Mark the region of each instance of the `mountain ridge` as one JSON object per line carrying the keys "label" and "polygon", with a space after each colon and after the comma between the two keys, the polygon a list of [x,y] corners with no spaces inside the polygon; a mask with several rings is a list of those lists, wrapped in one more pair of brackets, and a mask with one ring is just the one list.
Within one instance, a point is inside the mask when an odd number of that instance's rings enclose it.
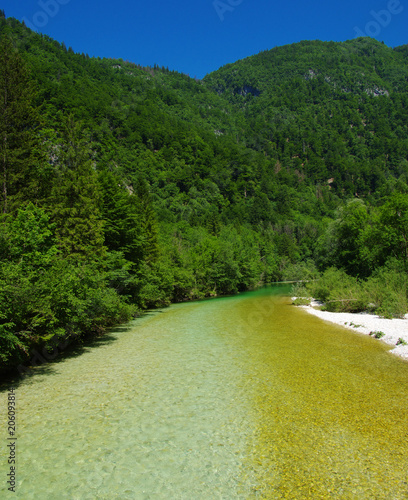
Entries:
{"label": "mountain ridge", "polygon": [[[90,58],[44,35],[34,33],[17,21],[0,17],[0,89],[12,99],[0,102],[0,178],[2,189],[0,208],[0,359],[10,366],[26,358],[31,346],[52,347],[53,338],[102,333],[107,326],[126,320],[146,308],[164,306],[172,302],[236,293],[279,280],[313,279],[333,265],[349,273],[346,284],[360,278],[384,281],[385,296],[377,304],[395,295],[385,282],[397,283],[407,268],[408,154],[408,49],[393,50],[374,40],[364,38],[345,42],[303,42],[266,51],[225,66],[199,81],[166,68],[140,66],[121,59]],[[407,302],[406,289],[397,285],[399,307],[383,306],[399,314]]]}

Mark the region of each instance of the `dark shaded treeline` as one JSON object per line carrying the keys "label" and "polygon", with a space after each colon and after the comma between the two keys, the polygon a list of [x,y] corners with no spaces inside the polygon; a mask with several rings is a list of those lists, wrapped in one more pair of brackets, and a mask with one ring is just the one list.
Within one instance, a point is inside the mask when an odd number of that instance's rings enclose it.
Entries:
{"label": "dark shaded treeline", "polygon": [[102,333],[108,326],[127,320],[145,308],[165,306],[171,302],[234,293],[278,280],[310,277],[334,264],[356,277],[367,278],[385,265],[404,270],[407,260],[406,238],[408,153],[407,49],[391,49],[369,38],[340,43],[306,42],[276,49],[227,66],[199,81],[161,67],[145,68],[121,60],[93,59],[43,35],[34,33],[13,18],[0,20],[0,137],[1,222],[0,233],[0,357],[4,368],[29,360],[31,348],[52,349],[58,339]]}

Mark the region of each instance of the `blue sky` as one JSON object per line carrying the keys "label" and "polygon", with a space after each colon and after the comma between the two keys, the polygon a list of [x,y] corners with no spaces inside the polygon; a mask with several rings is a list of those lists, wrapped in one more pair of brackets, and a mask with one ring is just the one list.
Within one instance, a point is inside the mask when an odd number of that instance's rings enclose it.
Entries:
{"label": "blue sky", "polygon": [[392,47],[408,43],[408,0],[339,0],[335,2],[316,0],[180,0],[173,1],[120,0],[0,0],[0,7],[5,10],[6,16],[26,20],[28,25],[73,48],[75,52],[83,52],[93,56],[122,58],[143,65],[157,64],[200,78],[224,65],[273,47],[310,39],[342,41],[354,38],[357,33],[372,36]]}

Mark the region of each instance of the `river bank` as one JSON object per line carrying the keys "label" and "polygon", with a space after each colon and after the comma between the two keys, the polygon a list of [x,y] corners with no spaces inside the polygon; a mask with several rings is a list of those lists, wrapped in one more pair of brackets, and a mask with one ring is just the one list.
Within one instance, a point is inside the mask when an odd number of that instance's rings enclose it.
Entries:
{"label": "river bank", "polygon": [[[375,333],[380,332],[384,334],[380,340],[394,347],[390,352],[395,355],[399,356],[408,360],[408,314],[402,319],[386,319],[373,314],[363,313],[349,313],[322,311],[319,307],[323,304],[313,299],[309,305],[299,306],[307,312],[316,316],[324,320],[344,327],[355,332],[370,335],[375,339]],[[407,345],[401,344],[401,340],[407,343]]]}

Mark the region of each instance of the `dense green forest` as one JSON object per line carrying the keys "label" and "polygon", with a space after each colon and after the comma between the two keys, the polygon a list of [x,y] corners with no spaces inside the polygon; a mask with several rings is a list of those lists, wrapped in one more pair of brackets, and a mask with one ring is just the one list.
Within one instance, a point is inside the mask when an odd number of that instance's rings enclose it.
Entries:
{"label": "dense green forest", "polygon": [[[46,36],[32,32],[14,18],[0,19],[0,211],[0,361],[3,370],[28,362],[33,352],[52,353],[59,344],[104,332],[107,327],[128,320],[147,308],[162,307],[174,302],[248,291],[274,281],[318,278],[331,298],[333,281],[345,283],[342,293],[351,293],[348,284],[366,288],[365,300],[352,302],[388,315],[407,313],[408,217],[408,45],[393,49],[367,37],[342,43],[311,41],[276,48],[228,65],[198,81],[164,67],[142,67],[129,61],[92,58]],[[388,292],[373,296],[378,287]]]}

